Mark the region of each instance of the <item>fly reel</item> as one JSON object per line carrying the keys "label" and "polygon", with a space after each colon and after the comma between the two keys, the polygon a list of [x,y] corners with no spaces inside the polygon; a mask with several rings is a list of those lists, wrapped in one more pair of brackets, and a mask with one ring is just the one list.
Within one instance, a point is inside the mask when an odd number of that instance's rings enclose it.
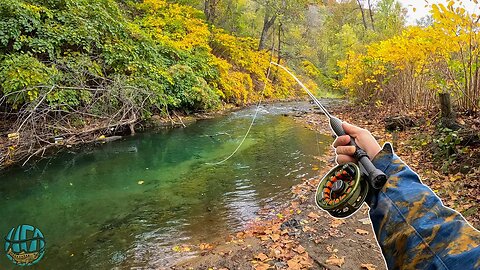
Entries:
{"label": "fly reel", "polygon": [[343,165],[338,165],[323,177],[317,189],[316,196],[316,202],[319,207],[325,210],[334,217],[339,218],[345,218],[356,212],[366,200],[369,190],[369,185],[366,179],[364,178],[358,165],[351,163]]}

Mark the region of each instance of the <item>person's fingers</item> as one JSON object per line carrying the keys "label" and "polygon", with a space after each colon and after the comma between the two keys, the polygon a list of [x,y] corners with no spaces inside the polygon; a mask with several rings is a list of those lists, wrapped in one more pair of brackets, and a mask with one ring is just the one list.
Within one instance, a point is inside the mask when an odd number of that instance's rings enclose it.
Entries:
{"label": "person's fingers", "polygon": [[353,137],[355,137],[360,133],[364,131],[362,128],[352,125],[346,122],[343,122],[342,124],[343,130],[344,128],[345,133]]}
{"label": "person's fingers", "polygon": [[345,136],[336,137],[338,138],[334,141],[333,146],[334,147],[342,146],[347,145],[350,143],[350,136],[348,135],[343,135]]}
{"label": "person's fingers", "polygon": [[354,146],[338,146],[336,149],[336,154],[339,155],[347,155],[352,156],[354,155],[356,151],[356,147]]}
{"label": "person's fingers", "polygon": [[355,163],[356,161],[353,157],[346,155],[337,155],[336,158],[337,165],[338,164],[342,165],[350,162]]}

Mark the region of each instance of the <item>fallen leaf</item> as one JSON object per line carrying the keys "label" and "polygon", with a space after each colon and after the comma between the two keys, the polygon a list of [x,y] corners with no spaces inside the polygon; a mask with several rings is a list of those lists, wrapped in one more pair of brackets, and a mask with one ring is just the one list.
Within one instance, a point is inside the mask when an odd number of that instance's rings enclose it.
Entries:
{"label": "fallen leaf", "polygon": [[303,246],[299,245],[298,247],[293,249],[294,251],[300,254],[306,253],[304,252],[306,251],[305,248]]}
{"label": "fallen leaf", "polygon": [[272,251],[271,249],[270,256],[277,258],[279,258],[281,255],[281,251],[278,249],[273,249]]}
{"label": "fallen leaf", "polygon": [[213,248],[213,245],[207,243],[203,243],[199,245],[200,250],[209,250]]}
{"label": "fallen leaf", "polygon": [[263,253],[259,253],[255,258],[258,259],[263,262],[267,260],[268,258],[268,256]]}
{"label": "fallen leaf", "polygon": [[371,224],[371,220],[368,218],[363,218],[365,219],[360,219],[359,222],[360,222],[364,225],[367,225]]}
{"label": "fallen leaf", "polygon": [[280,235],[278,234],[273,234],[270,236],[273,241],[275,242],[279,240],[280,239]]}
{"label": "fallen leaf", "polygon": [[254,269],[257,270],[266,270],[270,268],[270,265],[266,263],[261,262],[257,262],[254,266]]}
{"label": "fallen leaf", "polygon": [[139,181],[138,182],[139,186],[140,185],[144,184],[144,182],[145,181],[141,180]]}
{"label": "fallen leaf", "polygon": [[319,215],[313,212],[310,212],[308,215],[309,218],[315,219],[319,219],[321,217]]}
{"label": "fallen leaf", "polygon": [[292,259],[287,261],[288,269],[294,270],[298,270],[301,269],[301,265],[294,259]]}
{"label": "fallen leaf", "polygon": [[336,228],[340,226],[341,225],[347,223],[342,219],[336,219],[332,220],[332,221],[330,225],[332,228]]}
{"label": "fallen leaf", "polygon": [[356,229],[356,233],[362,235],[367,235],[370,233],[368,231],[360,229]]}
{"label": "fallen leaf", "polygon": [[7,135],[8,139],[10,140],[14,140],[19,139],[19,133],[11,133]]}
{"label": "fallen leaf", "polygon": [[338,258],[336,255],[333,255],[328,259],[326,261],[327,264],[336,266],[341,267],[345,262],[345,257]]}
{"label": "fallen leaf", "polygon": [[376,270],[376,266],[372,264],[361,264],[361,268],[363,268],[369,270]]}

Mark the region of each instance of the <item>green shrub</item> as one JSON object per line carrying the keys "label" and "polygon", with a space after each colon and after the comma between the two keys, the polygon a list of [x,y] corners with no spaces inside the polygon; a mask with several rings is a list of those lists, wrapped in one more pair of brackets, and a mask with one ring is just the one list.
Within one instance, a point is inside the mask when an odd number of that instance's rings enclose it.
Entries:
{"label": "green shrub", "polygon": [[36,58],[28,54],[12,54],[5,56],[3,61],[0,62],[0,83],[2,95],[6,96],[6,102],[16,108],[26,102],[30,102],[38,98],[43,89],[48,87],[54,83],[58,76],[58,70],[54,67],[49,67],[47,66]]}

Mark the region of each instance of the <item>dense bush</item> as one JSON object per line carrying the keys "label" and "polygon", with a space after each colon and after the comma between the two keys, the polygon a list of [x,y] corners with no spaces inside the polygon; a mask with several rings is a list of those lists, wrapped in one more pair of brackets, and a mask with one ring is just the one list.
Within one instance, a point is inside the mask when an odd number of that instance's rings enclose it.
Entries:
{"label": "dense bush", "polygon": [[[15,111],[45,96],[49,106],[67,111],[87,108],[98,114],[110,113],[121,100],[127,100],[142,108],[142,116],[147,117],[152,113],[172,109],[195,111],[216,108],[222,101],[243,104],[257,100],[262,89],[266,86],[265,97],[278,98],[294,95],[294,83],[290,78],[275,79],[276,89],[266,77],[270,59],[268,53],[256,51],[256,41],[250,38],[237,38],[209,25],[204,21],[202,12],[192,7],[167,2],[163,0],[127,1],[101,0],[50,0],[46,1],[32,0],[5,0],[0,2],[0,98],[6,102],[11,110]],[[92,107],[88,107],[92,99],[102,102]],[[107,96],[104,91],[112,91]],[[50,91],[52,85],[57,86]]]}
{"label": "dense bush", "polygon": [[480,24],[477,15],[468,13],[464,8],[458,6],[459,2],[450,0],[446,6],[442,4],[433,4],[431,12],[433,23],[427,27],[411,26],[400,34],[379,42],[373,43],[360,50],[351,50],[347,55],[345,60],[339,62],[340,78],[336,86],[350,91],[351,96],[362,102],[390,103],[408,108],[431,107],[435,106],[437,92],[443,92],[450,93],[459,109],[474,111],[480,110],[480,65],[478,65],[480,52],[479,46],[480,38],[478,30]]}

